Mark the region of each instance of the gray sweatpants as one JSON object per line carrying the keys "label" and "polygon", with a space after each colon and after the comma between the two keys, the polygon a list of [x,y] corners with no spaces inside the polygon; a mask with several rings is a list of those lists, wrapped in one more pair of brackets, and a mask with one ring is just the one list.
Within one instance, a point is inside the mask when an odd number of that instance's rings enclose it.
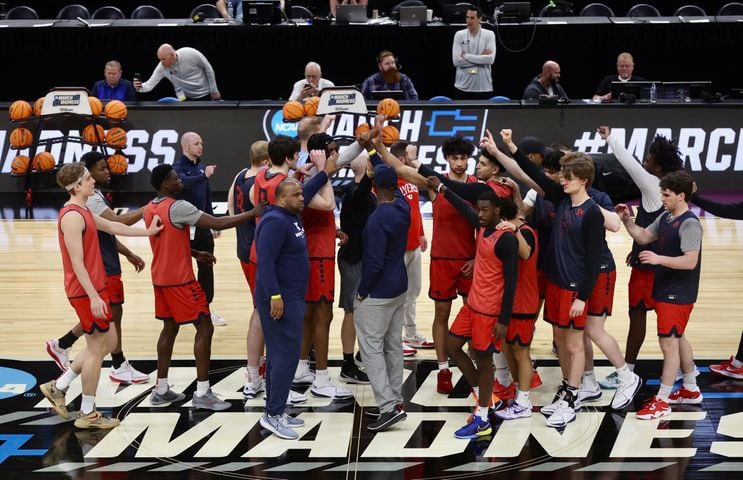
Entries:
{"label": "gray sweatpants", "polygon": [[417,332],[416,319],[416,303],[422,287],[422,270],[421,249],[419,247],[413,250],[406,251],[404,255],[404,260],[408,278],[408,289],[406,295],[404,309],[404,327],[405,335],[409,337],[415,336]]}
{"label": "gray sweatpants", "polygon": [[401,339],[403,320],[403,306],[405,298],[404,293],[396,297],[388,299],[367,298],[362,302],[355,300],[354,321],[362,358],[377,403],[382,413],[392,411],[396,404],[402,403],[403,399],[401,392],[403,375],[403,357]]}

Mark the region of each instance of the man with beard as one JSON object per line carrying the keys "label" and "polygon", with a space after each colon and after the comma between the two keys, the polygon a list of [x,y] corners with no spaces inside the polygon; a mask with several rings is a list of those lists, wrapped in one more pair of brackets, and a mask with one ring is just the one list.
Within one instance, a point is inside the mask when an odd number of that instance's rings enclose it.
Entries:
{"label": "man with beard", "polygon": [[404,95],[403,100],[418,100],[418,94],[411,79],[406,75],[399,72],[395,55],[390,50],[384,50],[377,57],[379,72],[368,77],[362,84],[361,91],[366,99],[371,99],[373,92],[384,91],[402,91]]}
{"label": "man with beard", "polygon": [[558,63],[549,59],[544,64],[540,75],[536,76],[527,86],[522,97],[525,100],[538,100],[540,95],[555,96],[561,99],[568,99],[568,96],[560,84],[560,67]]}

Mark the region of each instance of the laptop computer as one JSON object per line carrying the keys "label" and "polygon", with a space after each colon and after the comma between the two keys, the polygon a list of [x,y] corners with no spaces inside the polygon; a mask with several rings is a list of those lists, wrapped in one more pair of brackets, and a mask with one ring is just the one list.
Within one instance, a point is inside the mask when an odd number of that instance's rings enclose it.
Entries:
{"label": "laptop computer", "polygon": [[427,6],[402,6],[399,10],[399,25],[404,26],[415,26],[426,25],[427,11]]}
{"label": "laptop computer", "polygon": [[336,23],[365,23],[368,21],[366,5],[338,5],[336,9]]}
{"label": "laptop computer", "polygon": [[243,0],[243,24],[259,24],[263,25],[270,24],[278,24],[282,22],[282,12],[280,8],[280,1],[274,0]]}
{"label": "laptop computer", "polygon": [[464,5],[458,4],[442,4],[442,22],[451,25],[466,25],[466,14],[469,4]]}

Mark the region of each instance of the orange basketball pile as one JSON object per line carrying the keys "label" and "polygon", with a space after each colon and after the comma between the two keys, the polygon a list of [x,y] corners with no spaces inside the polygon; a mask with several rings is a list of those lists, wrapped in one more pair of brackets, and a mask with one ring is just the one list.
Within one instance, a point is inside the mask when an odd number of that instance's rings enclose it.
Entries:
{"label": "orange basketball pile", "polygon": [[44,172],[52,170],[56,165],[56,160],[51,153],[46,151],[43,151],[36,154],[33,160],[32,165],[33,169],[37,171]]}
{"label": "orange basketball pile", "polygon": [[303,107],[304,109],[304,114],[307,116],[315,116],[319,105],[320,97],[309,97],[305,102]]}
{"label": "orange basketball pile", "polygon": [[116,100],[110,100],[106,105],[103,111],[105,116],[110,120],[125,120],[128,114],[128,110],[126,106],[122,101]]}
{"label": "orange basketball pile", "polygon": [[304,106],[300,102],[296,101],[288,101],[283,106],[282,110],[284,121],[291,122],[301,120],[305,114]]}
{"label": "orange basketball pile", "polygon": [[19,149],[29,147],[33,142],[33,135],[29,129],[22,127],[18,127],[11,132],[9,140],[10,144],[13,148]]}
{"label": "orange basketball pile", "polygon": [[399,116],[400,112],[400,107],[399,103],[395,100],[391,98],[384,98],[378,102],[376,110],[379,115],[384,115],[388,118],[395,118]]}
{"label": "orange basketball pile", "polygon": [[28,156],[23,155],[19,155],[15,157],[11,163],[11,173],[14,175],[22,175],[26,173],[30,164],[30,160]]}
{"label": "orange basketball pile", "polygon": [[104,130],[102,125],[91,124],[86,126],[83,130],[82,135],[83,140],[87,143],[98,145],[104,140],[105,136]]}
{"label": "orange basketball pile", "polygon": [[114,127],[109,129],[105,136],[105,143],[110,146],[119,149],[125,147],[127,142],[127,134],[125,130],[119,127]]}
{"label": "orange basketball pile", "polygon": [[13,102],[9,108],[9,117],[11,121],[22,121],[26,120],[32,116],[33,110],[32,106],[27,102],[22,100],[18,100]]}

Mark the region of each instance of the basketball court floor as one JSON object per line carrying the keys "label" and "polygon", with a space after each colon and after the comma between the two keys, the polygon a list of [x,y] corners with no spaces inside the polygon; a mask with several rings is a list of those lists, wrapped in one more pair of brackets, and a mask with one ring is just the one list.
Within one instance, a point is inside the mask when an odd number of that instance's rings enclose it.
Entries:
{"label": "basketball court floor", "polygon": [[[633,404],[624,411],[611,411],[612,390],[604,390],[601,400],[586,406],[564,430],[549,429],[536,407],[550,402],[560,377],[556,359],[550,354],[551,332],[540,320],[533,348],[543,384],[531,394],[535,409],[532,418],[494,424],[492,436],[475,441],[455,439],[453,432],[463,425],[474,404],[465,382],[454,368],[456,388],[449,396],[437,394],[434,352],[420,350],[415,360],[406,362],[404,391],[407,420],[385,432],[369,434],[364,409],[375,405],[370,387],[352,387],[356,398],[342,403],[314,397],[291,411],[306,420],[297,441],[279,440],[257,424],[265,403],[262,396],[245,404],[241,394],[245,372],[245,334],[251,305],[239,266],[234,259],[234,232],[226,232],[217,242],[217,296],[213,307],[228,320],[228,326],[215,328],[211,381],[215,392],[233,405],[227,412],[193,410],[189,402],[195,387],[195,367],[191,356],[193,332],[183,328],[177,342],[170,383],[187,398],[178,404],[153,408],[148,399],[153,384],[122,386],[108,380],[108,363],[102,372],[97,399],[97,408],[122,420],[121,426],[111,431],[81,431],[54,413],[37,386],[60,374],[43,350],[45,340],[63,335],[73,324],[73,313],[64,297],[55,223],[37,212],[36,220],[0,220],[0,248],[5,254],[0,267],[1,297],[0,328],[0,474],[7,479],[85,478],[90,479],[154,478],[159,479],[247,478],[252,479],[467,479],[472,478],[561,479],[738,479],[743,468],[743,382],[715,376],[706,367],[735,353],[740,336],[743,305],[739,287],[743,272],[739,246],[743,238],[743,223],[705,217],[701,292],[688,332],[701,374],[698,378],[705,400],[701,406],[674,406],[672,416],[656,421],[638,421],[634,415],[644,400],[657,392],[661,364],[652,314],[648,321],[648,335],[636,370],[645,382]],[[137,274],[125,263],[124,348],[128,358],[140,370],[155,376],[154,347],[160,324],[152,318],[153,299],[148,273]],[[630,247],[624,232],[608,235],[619,268],[613,315],[607,324],[623,350],[626,337],[626,284],[629,271],[620,262]],[[338,378],[341,356],[339,335],[342,312],[336,308],[331,333],[331,377]],[[433,309],[424,287],[418,302],[419,330],[429,333]],[[126,244],[149,262],[149,246],[144,239],[123,239]],[[71,410],[80,409],[80,382],[76,379],[67,395]],[[605,359],[596,360],[599,379],[611,371]]]}

